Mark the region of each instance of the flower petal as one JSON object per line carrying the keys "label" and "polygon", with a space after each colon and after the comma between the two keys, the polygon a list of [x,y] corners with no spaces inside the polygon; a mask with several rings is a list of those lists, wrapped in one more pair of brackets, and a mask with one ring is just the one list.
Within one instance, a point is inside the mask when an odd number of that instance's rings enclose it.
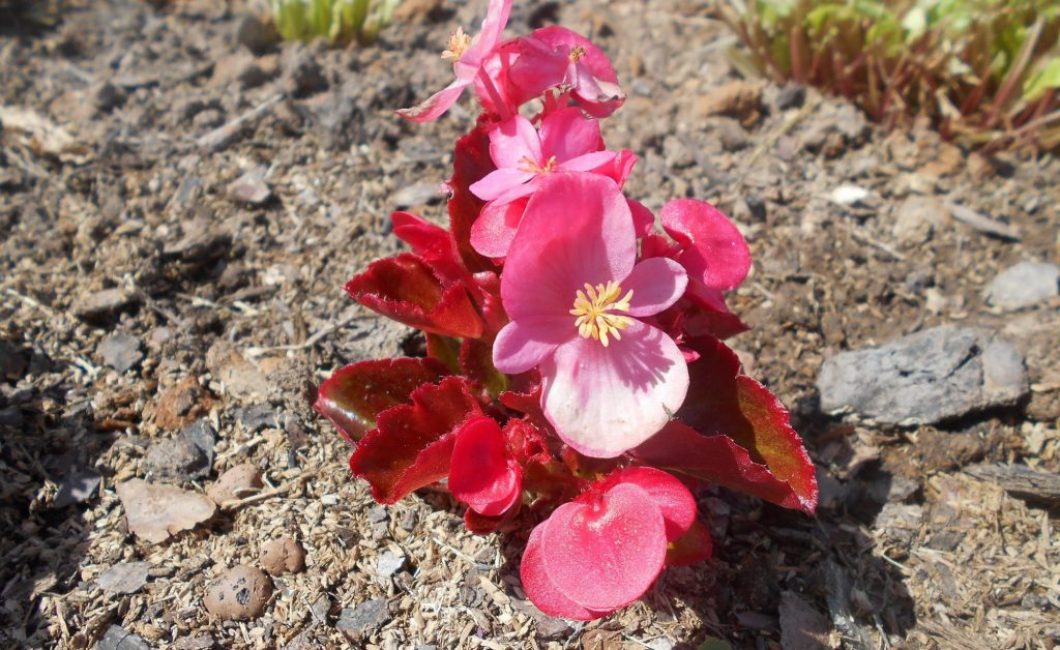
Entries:
{"label": "flower petal", "polygon": [[478,33],[471,44],[461,57],[460,62],[477,66],[495,50],[510,16],[512,0],[490,0],[485,17]]}
{"label": "flower petal", "polygon": [[606,151],[599,151],[584,154],[560,163],[557,168],[561,171],[576,172],[586,172],[595,171],[600,168],[606,167],[611,165],[616,155],[616,152]]}
{"label": "flower petal", "polygon": [[574,317],[570,317],[530,318],[510,322],[499,332],[493,346],[493,364],[499,370],[507,374],[520,374],[537,366],[562,343],[577,335],[573,323]]}
{"label": "flower petal", "polygon": [[495,126],[490,133],[490,153],[495,164],[500,168],[509,168],[518,169],[525,166],[525,159],[540,165],[545,162],[542,158],[542,144],[537,131],[528,119],[520,115],[516,115],[510,119]]}
{"label": "flower petal", "polygon": [[732,222],[718,209],[706,202],[690,199],[678,199],[668,203],[662,208],[660,216],[664,229],[685,248],[679,259],[691,276],[710,288],[728,290],[736,288],[745,278],[750,268],[750,252],[744,237]]}
{"label": "flower petal", "polygon": [[457,78],[447,87],[433,95],[423,102],[416,106],[398,110],[398,115],[412,122],[424,122],[431,121],[439,117],[455,104],[466,87],[470,84],[472,80]]}
{"label": "flower petal", "polygon": [[666,537],[663,517],[646,492],[634,484],[619,484],[601,493],[590,493],[557,508],[550,517],[541,539],[540,549],[546,574],[559,593],[585,608],[597,611],[618,609],[641,597],[656,579],[663,566],[666,549]]}
{"label": "flower petal", "polygon": [[483,416],[469,419],[457,432],[452,451],[448,486],[455,498],[464,503],[481,515],[495,517],[504,513],[517,501],[521,493],[522,473],[507,451],[504,437],[497,422],[491,418]]}
{"label": "flower petal", "polygon": [[553,111],[542,120],[540,134],[542,149],[545,156],[555,156],[560,163],[588,153],[597,152],[604,148],[600,126],[597,120],[587,118],[580,109],[572,107]]}
{"label": "flower petal", "polygon": [[484,201],[493,201],[503,196],[510,191],[523,185],[536,176],[534,172],[527,172],[512,168],[505,167],[493,171],[480,180],[470,185],[470,191]]}
{"label": "flower petal", "polygon": [[529,199],[525,198],[502,204],[495,202],[486,203],[471,229],[470,238],[471,245],[479,254],[493,258],[502,258],[507,256],[510,245],[516,233]]}
{"label": "flower petal", "polygon": [[644,490],[663,515],[668,541],[672,542],[680,537],[691,528],[698,514],[695,498],[686,486],[679,480],[667,472],[651,467],[630,467],[617,470],[607,477],[606,484],[615,485],[626,483],[635,485]]}
{"label": "flower petal", "polygon": [[546,177],[530,200],[510,249],[501,286],[502,301],[512,320],[538,316],[551,317],[568,314],[579,290],[587,283],[595,285],[627,276],[632,269],[636,252],[635,234],[628,205],[613,181],[599,175],[557,173]]}
{"label": "flower petal", "polygon": [[620,282],[623,291],[633,291],[629,314],[638,317],[650,316],[665,310],[679,300],[685,292],[689,281],[684,268],[672,259],[656,257],[647,259],[637,264],[627,278]]}
{"label": "flower petal", "polygon": [[587,621],[607,615],[609,611],[597,612],[584,608],[560,592],[550,580],[546,571],[541,548],[542,538],[550,520],[546,520],[535,527],[531,533],[524,551],[520,569],[520,576],[524,591],[538,609],[550,616],[582,621]]}
{"label": "flower petal", "polygon": [[542,408],[545,414],[563,441],[585,456],[604,458],[615,457],[645,441],[661,429],[684,401],[688,387],[688,369],[682,353],[672,339],[660,330],[633,319],[631,324],[621,333],[621,340],[610,340],[607,348],[593,338],[578,337],[557,347],[555,353],[542,361],[540,369],[543,380]]}
{"label": "flower petal", "polygon": [[[654,226],[655,220],[654,214],[643,204],[638,201],[631,199],[627,199],[633,217],[636,234],[638,238],[645,237],[651,234]],[[642,245],[642,255],[649,256],[644,253]]]}

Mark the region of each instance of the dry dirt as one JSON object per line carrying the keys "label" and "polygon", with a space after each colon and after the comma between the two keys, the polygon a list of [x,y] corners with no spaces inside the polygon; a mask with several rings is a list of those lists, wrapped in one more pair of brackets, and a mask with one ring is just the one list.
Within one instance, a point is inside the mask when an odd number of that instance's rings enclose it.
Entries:
{"label": "dry dirt", "polygon": [[[0,646],[69,648],[100,647],[656,648],[788,648],[1053,648],[1060,635],[1060,545],[1054,532],[1056,504],[1027,503],[965,470],[974,463],[1008,461],[1057,472],[1060,317],[1056,300],[1013,315],[987,307],[981,289],[998,271],[1022,259],[1057,261],[1059,163],[1054,157],[1008,153],[989,159],[951,146],[920,125],[889,134],[877,131],[845,102],[764,83],[743,84],[724,56],[731,39],[702,1],[516,2],[512,33],[556,21],[590,36],[612,55],[630,99],[603,128],[611,147],[630,147],[642,157],[628,190],[653,208],[683,195],[711,200],[731,214],[745,231],[757,263],[730,303],[755,329],[732,340],[751,370],[788,404],[821,473],[822,503],[814,519],[719,490],[699,495],[717,538],[715,558],[699,567],[669,570],[641,602],[603,621],[575,626],[540,615],[522,596],[517,569],[520,535],[476,537],[464,531],[458,507],[439,494],[425,493],[383,509],[346,473],[346,444],[308,408],[315,384],[341,364],[417,348],[406,331],[353,306],[341,291],[346,278],[372,258],[398,249],[386,215],[406,206],[440,222],[452,141],[474,118],[466,105],[432,126],[403,125],[392,113],[445,84],[448,69],[437,58],[452,27],[475,24],[485,2],[420,3],[373,48],[344,50],[284,43],[252,53],[236,39],[244,9],[210,2],[181,2],[162,9],[132,0],[102,0],[66,10],[57,25],[39,31],[6,16],[0,27],[0,434]],[[1033,392],[1017,408],[970,416],[938,428],[888,429],[820,414],[814,385],[823,357],[951,321],[1002,331],[1025,353]],[[132,534],[115,486],[137,477],[201,492],[226,470],[247,462],[263,471],[264,488],[238,494],[208,522],[156,545]],[[306,571],[273,577],[274,591],[260,619],[211,621],[202,603],[209,584],[231,566],[258,563],[263,544],[290,535],[306,548]],[[196,468],[157,450],[189,426],[217,434],[212,457]],[[993,236],[955,220],[943,203],[958,203],[1017,231],[1019,239]],[[938,201],[925,218],[894,229],[909,196]],[[847,183],[869,191],[857,204],[843,206],[828,198]],[[247,172],[264,180],[270,196],[254,181],[234,192],[229,186]],[[242,129],[209,135],[243,115]]]}

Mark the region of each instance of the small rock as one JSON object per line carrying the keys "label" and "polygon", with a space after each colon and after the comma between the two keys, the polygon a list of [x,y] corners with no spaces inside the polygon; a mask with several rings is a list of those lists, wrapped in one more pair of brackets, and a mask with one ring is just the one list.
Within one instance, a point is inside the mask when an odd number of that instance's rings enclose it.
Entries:
{"label": "small rock", "polygon": [[145,459],[145,465],[152,474],[164,479],[180,481],[203,478],[209,475],[213,461],[216,438],[212,427],[204,417],[184,428],[176,438],[156,441],[148,450]]}
{"label": "small rock", "polygon": [[83,319],[93,321],[102,320],[116,315],[135,303],[135,296],[119,288],[112,288],[91,293],[74,306],[74,311],[77,316]]}
{"label": "small rock", "polygon": [[92,94],[92,102],[96,109],[102,112],[107,112],[124,102],[125,98],[125,91],[106,81],[94,87]]}
{"label": "small rock", "polygon": [[859,186],[848,184],[844,184],[835,188],[829,195],[829,200],[839,205],[848,206],[863,203],[870,195],[869,191]]}
{"label": "small rock", "polygon": [[828,412],[851,410],[885,424],[907,425],[930,424],[987,408],[1013,405],[1028,391],[1028,381],[1022,358],[1013,345],[977,330],[942,326],[920,332],[879,347],[841,353],[827,359],[822,366],[817,382],[822,410]]}
{"label": "small rock", "polygon": [[562,619],[548,616],[542,616],[537,620],[536,629],[536,633],[539,639],[543,641],[559,640],[568,636],[571,630],[570,625]]}
{"label": "small rock", "polygon": [[737,80],[725,84],[715,89],[708,94],[700,97],[696,103],[695,108],[696,113],[701,116],[723,115],[739,119],[745,125],[752,124],[757,121],[760,115],[762,95],[762,85],[753,82]]}
{"label": "small rock", "polygon": [[272,23],[253,13],[249,13],[241,18],[236,30],[236,39],[238,43],[257,55],[265,54],[279,39],[277,31]]}
{"label": "small rock", "polygon": [[157,426],[164,430],[171,430],[180,428],[189,424],[197,418],[202,416],[209,407],[209,399],[200,386],[196,377],[188,376],[176,384],[166,389],[156,400],[154,421]]}
{"label": "small rock", "polygon": [[335,627],[352,641],[359,641],[365,634],[369,633],[387,622],[391,618],[387,602],[383,599],[373,599],[359,604],[351,608],[343,608]]}
{"label": "small rock", "polygon": [[718,128],[719,136],[722,147],[725,151],[736,151],[741,150],[749,146],[751,141],[747,132],[739,123],[734,120],[723,118],[719,118]]}
{"label": "small rock", "polygon": [[426,21],[438,18],[441,14],[443,7],[443,0],[403,0],[395,10],[393,16],[395,22],[403,24],[407,23],[420,24]]}
{"label": "small rock", "polygon": [[918,533],[923,516],[923,508],[919,505],[910,505],[892,502],[885,504],[877,515],[874,524],[874,528],[898,546],[908,551],[911,547]]}
{"label": "small rock", "polygon": [[176,241],[165,245],[162,252],[167,256],[177,257],[193,266],[203,266],[212,262],[225,254],[230,248],[232,239],[230,234],[221,231],[216,223],[210,222],[204,219],[193,219],[182,224],[183,236]]}
{"label": "small rock", "polygon": [[120,373],[124,373],[139,363],[144,356],[140,349],[140,341],[135,337],[123,334],[114,334],[103,339],[97,347],[96,352],[98,356],[104,364],[111,367]]}
{"label": "small rock", "polygon": [[73,472],[65,477],[60,484],[53,502],[53,508],[63,508],[76,503],[82,503],[94,497],[97,492],[101,482],[101,477],[96,473],[89,471]]}
{"label": "small rock", "polygon": [[370,523],[375,524],[385,522],[388,518],[388,513],[386,507],[378,504],[371,506],[368,512],[368,519]]}
{"label": "small rock", "polygon": [[258,368],[248,361],[228,341],[220,340],[207,351],[206,363],[214,379],[220,382],[226,391],[238,400],[243,401],[255,400],[259,401],[268,395],[269,383],[264,375]]}
{"label": "small rock", "polygon": [[234,409],[233,414],[236,420],[249,432],[256,432],[269,427],[277,427],[278,418],[275,410],[267,405],[261,404],[247,406]]}
{"label": "small rock", "polygon": [[119,595],[135,593],[144,587],[149,576],[150,562],[125,562],[114,565],[102,573],[96,580],[100,588],[110,593]]}
{"label": "small rock", "polygon": [[260,562],[265,571],[271,575],[276,576],[286,573],[299,573],[305,569],[305,551],[301,544],[290,537],[285,536],[271,541],[263,545],[260,554]]}
{"label": "small rock", "polygon": [[1030,307],[1049,300],[1060,293],[1060,267],[1055,264],[1031,261],[1023,261],[999,273],[984,290],[984,298],[991,304],[1004,310],[1016,310]]}
{"label": "small rock", "polygon": [[234,466],[225,472],[211,485],[206,490],[206,494],[211,500],[219,505],[225,502],[240,499],[255,493],[263,487],[260,470],[249,462]]}
{"label": "small rock", "polygon": [[397,191],[392,197],[392,201],[397,208],[403,209],[415,206],[431,204],[440,200],[443,195],[440,187],[437,183],[425,182],[416,182]]}
{"label": "small rock", "polygon": [[779,610],[781,633],[781,643],[784,650],[829,650],[834,647],[829,638],[831,627],[827,618],[808,604],[794,592],[786,591],[781,594]]}
{"label": "small rock", "polygon": [[140,479],[132,479],[117,486],[116,492],[125,510],[129,529],[133,533],[151,543],[160,543],[181,531],[188,530],[213,517],[216,510],[214,502],[204,496],[173,487],[161,485],[154,485]]}
{"label": "small rock", "polygon": [[227,198],[233,202],[257,206],[264,205],[272,199],[273,195],[269,187],[264,180],[265,169],[257,168],[244,173],[241,177],[234,181],[227,187],[226,194]]}
{"label": "small rock", "polygon": [[789,84],[781,88],[776,97],[777,108],[783,111],[795,108],[801,108],[805,101],[806,91],[804,86],[793,84]]}
{"label": "small rock", "polygon": [[209,633],[202,633],[193,635],[181,637],[172,646],[173,650],[212,650],[217,647],[215,640]]}
{"label": "small rock", "polygon": [[129,633],[118,625],[111,625],[100,639],[95,646],[96,650],[152,650],[144,639],[134,634]]}
{"label": "small rock", "polygon": [[950,219],[949,214],[944,204],[936,198],[911,195],[897,208],[892,233],[899,242],[908,245],[914,245],[927,242],[936,230],[944,225]]}
{"label": "small rock", "polygon": [[210,615],[223,620],[248,620],[260,617],[263,613],[273,591],[273,586],[269,577],[259,569],[243,565],[238,565],[229,569],[209,586],[203,600],[204,605]]}
{"label": "small rock", "polygon": [[379,575],[388,579],[404,567],[406,559],[404,554],[388,551],[381,555],[377,558],[376,569]]}

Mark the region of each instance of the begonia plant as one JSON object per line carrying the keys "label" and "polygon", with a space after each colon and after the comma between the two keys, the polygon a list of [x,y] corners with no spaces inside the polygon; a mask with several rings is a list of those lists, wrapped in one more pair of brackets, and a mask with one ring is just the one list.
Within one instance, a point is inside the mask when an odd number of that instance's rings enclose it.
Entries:
{"label": "begonia plant", "polygon": [[320,387],[316,407],[353,446],[350,469],[369,484],[378,503],[391,504],[420,488],[444,489],[465,507],[465,524],[473,533],[508,532],[528,536],[520,570],[525,595],[547,614],[580,620],[603,617],[641,598],[666,566],[697,563],[710,557],[713,543],[695,494],[713,484],[812,514],[818,501],[814,468],[779,399],[743,372],[737,356],[722,340],[748,328],[726,305],[725,293],[738,287],[750,271],[750,251],[738,228],[718,209],[702,200],[678,199],[664,205],[657,216],[623,191],[637,159],[633,152],[607,150],[599,123],[625,100],[612,64],[598,47],[558,25],[503,40],[512,0],[491,0],[481,30],[473,38],[458,29],[442,58],[453,62],[456,80],[419,106],[399,113],[415,123],[439,118],[471,87],[483,109],[472,129],[456,142],[446,229],[405,211],[392,214],[394,232],[411,250],[373,263],[346,284],[348,295],[366,307],[423,332],[426,356],[356,362],[334,372]]}

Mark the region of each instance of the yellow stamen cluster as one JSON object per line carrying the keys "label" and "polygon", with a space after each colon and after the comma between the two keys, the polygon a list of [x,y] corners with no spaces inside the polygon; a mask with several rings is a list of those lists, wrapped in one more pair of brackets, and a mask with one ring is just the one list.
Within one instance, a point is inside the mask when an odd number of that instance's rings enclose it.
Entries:
{"label": "yellow stamen cluster", "polygon": [[569,50],[568,56],[570,61],[576,63],[587,54],[586,49],[580,45],[576,45]]}
{"label": "yellow stamen cluster", "polygon": [[546,162],[544,166],[539,165],[536,161],[524,156],[520,161],[519,171],[538,174],[551,172],[555,170],[558,164],[556,156],[552,155]]}
{"label": "yellow stamen cluster", "polygon": [[441,58],[447,61],[454,62],[458,60],[470,46],[472,40],[471,36],[465,33],[461,27],[457,27],[456,31],[450,35],[446,50],[442,53]]}
{"label": "yellow stamen cluster", "polygon": [[581,337],[598,339],[605,348],[609,345],[609,337],[621,341],[621,331],[630,325],[631,321],[630,317],[610,312],[629,312],[633,290],[628,291],[620,300],[622,289],[617,282],[611,281],[605,284],[599,284],[594,287],[586,283],[583,290],[577,290],[574,308],[570,310],[570,314],[576,317],[575,323]]}

